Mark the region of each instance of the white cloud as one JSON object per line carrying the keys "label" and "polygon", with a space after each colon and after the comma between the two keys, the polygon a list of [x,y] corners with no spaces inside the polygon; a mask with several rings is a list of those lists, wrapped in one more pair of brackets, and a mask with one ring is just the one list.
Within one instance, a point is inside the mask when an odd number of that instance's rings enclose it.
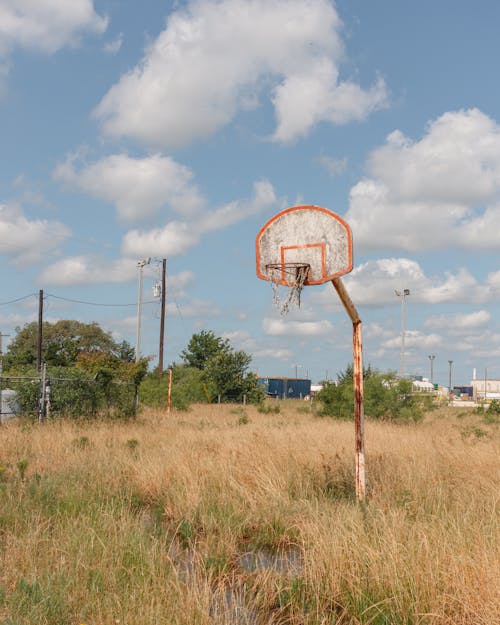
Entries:
{"label": "white cloud", "polygon": [[[62,259],[48,266],[42,270],[38,277],[39,282],[46,285],[69,286],[84,284],[117,283],[129,282],[137,279],[138,272],[137,267],[137,259],[129,258],[124,258],[112,260],[96,255],[82,255]],[[182,296],[184,288],[194,280],[193,272],[187,270],[173,275],[168,275],[168,290],[177,297]],[[155,266],[149,265],[144,268],[143,273],[144,277],[155,275]]]}
{"label": "white cloud", "polygon": [[0,55],[5,54],[14,47],[20,47],[37,50],[51,54],[66,46],[73,46],[77,44],[82,33],[86,31],[100,34],[107,28],[107,19],[100,16],[95,12],[92,0],[73,0],[69,1],[53,0],[0,0]]}
{"label": "white cloud", "polygon": [[166,308],[167,315],[172,316],[179,316],[183,318],[202,318],[204,319],[216,317],[220,314],[220,310],[212,303],[206,300],[188,297],[186,300],[181,302],[167,303]]}
{"label": "white cloud", "polygon": [[83,167],[78,172],[75,166],[76,156],[72,155],[63,163],[59,164],[54,171],[54,178],[76,187],[93,196],[115,205],[121,218],[132,221],[153,215],[162,207],[166,205],[183,216],[190,216],[201,210],[206,202],[193,182],[193,174],[191,170],[168,157],[157,155],[141,158],[133,158],[125,154],[115,154]]}
{"label": "white cloud", "polygon": [[287,362],[291,359],[293,355],[292,351],[286,348],[272,348],[267,347],[263,348],[255,348],[252,353],[255,358],[265,358],[266,360],[273,359],[279,360]]}
{"label": "white cloud", "polygon": [[[409,348],[413,347],[426,349],[439,347],[443,341],[441,336],[436,334],[431,334],[427,335],[419,331],[413,330],[407,330],[405,333],[405,348]],[[401,336],[397,336],[387,340],[382,343],[383,347],[388,348],[400,348],[401,344]]]}
{"label": "white cloud", "polygon": [[123,33],[121,33],[112,40],[106,43],[103,48],[105,52],[109,54],[114,55],[118,53],[122,46],[123,42]]}
{"label": "white cloud", "polygon": [[[495,298],[495,292],[487,283],[481,284],[465,269],[460,269],[456,273],[446,272],[432,276],[427,276],[417,261],[406,258],[384,258],[368,261],[357,266],[344,280],[345,285],[351,298],[357,307],[377,307],[396,304],[400,301],[394,292],[406,288],[410,289],[408,300],[409,305],[414,301],[419,303],[436,304],[450,302],[456,303],[485,302]],[[312,295],[312,301],[317,302],[327,310],[337,310],[340,306],[339,300],[330,284],[326,284],[325,288]]]}
{"label": "white cloud", "polygon": [[316,124],[323,121],[339,124],[363,119],[373,110],[386,104],[387,96],[382,79],[366,92],[357,84],[339,81],[339,66],[343,59],[343,44],[340,37],[341,22],[330,0],[192,0],[186,7],[171,14],[165,28],[146,51],[141,62],[109,90],[95,110],[95,116],[102,121],[105,133],[114,136],[129,136],[149,145],[165,147],[183,145],[197,139],[207,137],[232,120],[239,111],[255,107],[264,91],[274,104],[277,122],[274,140],[291,141],[304,135]]}
{"label": "white cloud", "polygon": [[45,257],[56,250],[66,238],[70,236],[70,230],[61,222],[45,220],[29,220],[19,206],[0,204],[0,253],[11,257],[14,263],[21,265],[25,265],[36,262]]}
{"label": "white cloud", "polygon": [[137,273],[136,262],[130,259],[123,259],[111,261],[102,257],[92,256],[76,256],[61,260],[48,266],[40,273],[39,282],[46,285],[54,285],[63,286],[84,284],[115,283],[127,282],[133,279]]}
{"label": "white cloud", "polygon": [[265,334],[275,336],[318,336],[332,333],[333,327],[330,321],[326,320],[314,321],[295,321],[279,319],[264,318],[262,325]]}
{"label": "white cloud", "polygon": [[398,131],[389,134],[385,145],[375,150],[368,160],[368,177],[357,183],[351,190],[349,210],[345,217],[353,230],[356,245],[365,250],[379,250],[387,247],[409,251],[447,247],[458,247],[476,249],[498,246],[497,232],[500,227],[500,128],[493,120],[477,109],[446,113],[428,125],[425,135],[420,141],[413,141]]}
{"label": "white cloud", "polygon": [[210,231],[222,229],[255,214],[272,208],[277,202],[273,187],[268,181],[259,181],[254,184],[254,195],[252,199],[232,202],[210,212],[206,212],[204,216],[192,222],[171,221],[161,228],[157,228],[146,231],[133,230],[128,232],[122,240],[122,251],[126,256],[139,257],[144,255],[163,256],[172,256],[182,254],[198,243],[202,235]]}
{"label": "white cloud", "polygon": [[437,315],[433,316],[426,320],[425,326],[429,328],[445,329],[450,332],[463,332],[464,330],[468,330],[482,328],[488,325],[491,319],[491,314],[485,310],[481,310],[467,314],[457,314]]}
{"label": "white cloud", "polygon": [[326,169],[330,176],[338,176],[345,172],[347,165],[347,158],[337,158],[326,156],[322,156],[317,159],[317,162],[325,169]]}

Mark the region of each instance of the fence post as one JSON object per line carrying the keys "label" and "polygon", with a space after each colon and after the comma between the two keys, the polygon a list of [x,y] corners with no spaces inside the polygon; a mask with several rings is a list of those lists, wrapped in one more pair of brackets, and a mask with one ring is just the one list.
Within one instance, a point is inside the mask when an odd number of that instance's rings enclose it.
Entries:
{"label": "fence post", "polygon": [[43,423],[45,417],[46,403],[46,363],[43,363],[42,366],[40,381],[41,388],[40,388],[39,411],[38,419],[39,423]]}

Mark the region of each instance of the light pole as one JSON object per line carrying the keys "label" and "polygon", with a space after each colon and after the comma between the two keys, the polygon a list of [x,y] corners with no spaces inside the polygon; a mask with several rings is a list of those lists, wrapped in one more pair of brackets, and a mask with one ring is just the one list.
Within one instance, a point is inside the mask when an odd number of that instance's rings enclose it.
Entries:
{"label": "light pole", "polygon": [[405,328],[406,306],[406,297],[410,295],[410,289],[404,289],[401,291],[395,289],[395,293],[397,296],[402,298],[401,327],[401,340],[400,363],[400,369],[399,373],[400,377],[404,377],[405,373]]}
{"label": "light pole", "polygon": [[430,361],[430,381],[432,385],[433,383],[433,364],[435,359],[435,355],[429,355],[428,357]]}
{"label": "light pole", "polygon": [[143,272],[143,268],[151,262],[151,258],[147,258],[138,261],[137,265],[139,273],[138,284],[138,295],[137,318],[136,347],[135,350],[135,360],[137,363],[140,359],[140,349],[141,327],[142,303],[142,294]]}
{"label": "light pole", "polygon": [[452,368],[453,360],[448,360],[449,366],[449,394],[451,398],[452,388]]}
{"label": "light pole", "polygon": [[295,379],[298,379],[298,368],[303,366],[299,364],[296,364],[294,365],[295,369]]}

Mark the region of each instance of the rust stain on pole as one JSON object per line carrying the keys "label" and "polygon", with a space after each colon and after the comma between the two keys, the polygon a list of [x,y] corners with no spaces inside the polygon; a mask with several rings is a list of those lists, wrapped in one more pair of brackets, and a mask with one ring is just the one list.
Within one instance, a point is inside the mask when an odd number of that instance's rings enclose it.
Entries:
{"label": "rust stain on pole", "polygon": [[356,478],[356,495],[359,502],[364,501],[366,488],[365,483],[365,456],[364,433],[364,401],[363,378],[362,345],[362,323],[359,315],[340,278],[334,278],[332,283],[340,298],[353,324],[353,363],[354,385],[354,408],[355,430],[355,456]]}

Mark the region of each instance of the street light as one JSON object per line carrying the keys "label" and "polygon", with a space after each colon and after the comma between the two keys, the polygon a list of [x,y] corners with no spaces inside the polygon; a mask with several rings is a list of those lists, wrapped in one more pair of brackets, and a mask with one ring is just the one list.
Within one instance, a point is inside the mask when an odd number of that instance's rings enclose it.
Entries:
{"label": "street light", "polygon": [[428,357],[430,361],[430,380],[433,385],[433,364],[435,359],[435,355],[429,355]]}
{"label": "street light", "polygon": [[400,363],[400,369],[399,373],[400,377],[404,377],[405,373],[405,327],[406,305],[406,297],[410,295],[410,289],[404,289],[401,291],[395,289],[395,295],[402,298],[402,306],[401,333],[401,340]]}
{"label": "street light", "polygon": [[453,360],[448,360],[449,366],[449,394],[451,397],[452,389],[452,368]]}
{"label": "street light", "polygon": [[140,359],[140,349],[141,327],[142,305],[142,294],[143,272],[143,268],[151,262],[151,258],[147,258],[138,261],[137,266],[139,271],[138,288],[138,295],[137,318],[137,330],[136,337],[135,360],[137,363]]}

